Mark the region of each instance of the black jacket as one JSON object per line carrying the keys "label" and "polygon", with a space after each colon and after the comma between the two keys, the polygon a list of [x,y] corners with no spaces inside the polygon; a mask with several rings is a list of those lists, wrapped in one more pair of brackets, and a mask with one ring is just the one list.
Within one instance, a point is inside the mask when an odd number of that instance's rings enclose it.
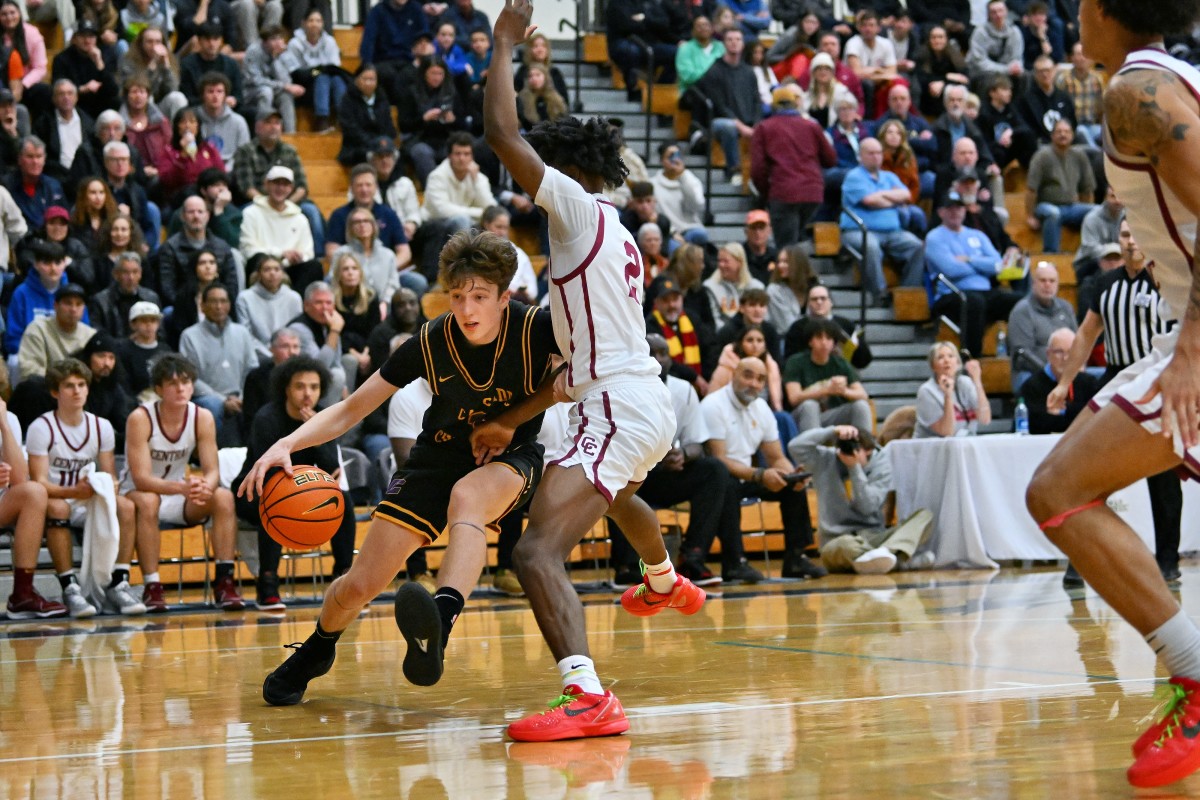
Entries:
{"label": "black jacket", "polygon": [[382,90],[376,92],[373,105],[368,105],[362,94],[351,84],[337,109],[339,125],[343,134],[342,146],[337,158],[343,165],[352,166],[366,161],[366,152],[382,137],[394,140],[398,135],[392,119],[391,108]]}
{"label": "black jacket", "polygon": [[120,88],[116,81],[117,67],[117,57],[115,48],[100,45],[104,69],[98,69],[92,60],[72,45],[68,46],[54,57],[52,69],[52,81],[69,78],[78,88],[94,80],[100,82],[100,88],[96,92],[80,93],[77,107],[85,111],[94,118],[105,110],[118,110],[120,103]]}
{"label": "black jacket", "polygon": [[[44,173],[63,182],[65,194],[74,202],[74,187],[68,188],[68,169],[62,166],[60,160],[62,149],[57,122],[57,111],[53,109],[50,113],[40,114],[33,122],[33,131],[46,144],[46,152]],[[75,161],[78,161],[85,146],[93,137],[95,130],[95,120],[91,115],[77,107],[74,111],[80,118],[82,141],[76,152]],[[15,160],[5,166],[12,166],[16,164]],[[88,174],[104,174],[101,172]]]}
{"label": "black jacket", "polygon": [[159,305],[159,296],[152,290],[139,286],[133,295],[124,295],[116,285],[112,284],[105,289],[91,296],[87,304],[92,326],[105,331],[114,337],[121,339],[128,337],[131,331],[128,315],[133,303],[145,301]]}
{"label": "black jacket", "polygon": [[1054,125],[1061,117],[1069,120],[1073,129],[1076,125],[1076,118],[1073,100],[1067,93],[1055,87],[1048,96],[1038,86],[1033,86],[1016,101],[1017,112],[1026,124],[1035,134],[1040,143],[1050,143]]}

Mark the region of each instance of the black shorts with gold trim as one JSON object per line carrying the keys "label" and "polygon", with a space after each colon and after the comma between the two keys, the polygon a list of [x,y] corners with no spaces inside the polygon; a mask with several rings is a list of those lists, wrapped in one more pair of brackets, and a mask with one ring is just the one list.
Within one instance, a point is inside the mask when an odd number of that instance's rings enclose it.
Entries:
{"label": "black shorts with gold trim", "polygon": [[[430,542],[435,541],[446,528],[448,507],[453,487],[463,477],[478,468],[473,462],[460,464],[456,466],[424,462],[418,457],[411,458],[407,466],[393,474],[383,499],[375,509],[374,515],[407,527],[428,538]],[[493,459],[492,463],[506,466],[523,479],[522,489],[507,507],[504,513],[489,522],[488,528],[497,529],[499,520],[515,509],[522,507],[532,496],[542,475],[544,450],[540,444],[528,443],[512,449]]]}

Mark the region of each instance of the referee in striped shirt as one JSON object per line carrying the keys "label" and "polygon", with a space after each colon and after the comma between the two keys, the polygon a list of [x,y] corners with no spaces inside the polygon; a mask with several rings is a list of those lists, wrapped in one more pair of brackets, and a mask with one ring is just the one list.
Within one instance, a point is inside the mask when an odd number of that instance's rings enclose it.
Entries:
{"label": "referee in striped shirt", "polygon": [[[1064,407],[1068,389],[1078,372],[1082,369],[1098,338],[1103,333],[1108,367],[1102,381],[1106,384],[1122,370],[1151,352],[1153,337],[1169,332],[1175,323],[1160,315],[1160,296],[1153,275],[1153,263],[1146,263],[1127,222],[1123,217],[1120,223],[1120,244],[1124,265],[1101,275],[1065,368],[1056,388],[1047,399],[1047,408],[1053,413]],[[1182,488],[1179,476],[1172,470],[1147,478],[1156,538],[1156,559],[1163,577],[1169,582],[1177,582],[1180,576],[1179,566],[1180,522],[1182,510]],[[1063,584],[1083,586],[1083,581],[1070,566]]]}

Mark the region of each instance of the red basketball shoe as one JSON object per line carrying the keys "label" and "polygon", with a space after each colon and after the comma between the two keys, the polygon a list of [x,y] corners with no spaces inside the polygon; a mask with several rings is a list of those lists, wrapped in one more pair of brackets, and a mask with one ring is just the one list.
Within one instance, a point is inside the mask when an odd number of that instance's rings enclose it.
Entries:
{"label": "red basketball shoe", "polygon": [[27,594],[18,595],[15,591],[9,598],[7,604],[7,615],[9,619],[41,619],[58,617],[67,615],[67,607],[61,603],[47,599],[35,590],[31,588]]}
{"label": "red basketball shoe", "polygon": [[672,608],[687,616],[699,612],[706,598],[706,592],[681,575],[677,575],[676,582],[670,593],[660,594],[651,588],[648,577],[644,573],[642,582],[624,592],[621,598],[621,606],[632,615],[643,617],[652,616],[667,608]]}
{"label": "red basketball shoe", "polygon": [[1181,780],[1200,768],[1200,682],[1180,677],[1172,677],[1168,684],[1170,695],[1164,704],[1161,718],[1134,743],[1135,761],[1127,772],[1128,781],[1136,787],[1145,788],[1163,786]]}
{"label": "red basketball shoe", "polygon": [[615,736],[583,740],[579,739],[567,742],[515,742],[509,745],[508,754],[510,758],[527,765],[542,766],[559,770],[563,773],[569,787],[575,788],[597,783],[613,781],[618,777],[632,743],[628,737]]}
{"label": "red basketball shoe", "polygon": [[609,690],[602,694],[589,694],[572,685],[564,689],[564,693],[551,703],[548,710],[536,713],[510,724],[507,730],[513,740],[521,742],[543,742],[592,737],[608,736],[625,732],[629,729],[629,724],[619,700]]}

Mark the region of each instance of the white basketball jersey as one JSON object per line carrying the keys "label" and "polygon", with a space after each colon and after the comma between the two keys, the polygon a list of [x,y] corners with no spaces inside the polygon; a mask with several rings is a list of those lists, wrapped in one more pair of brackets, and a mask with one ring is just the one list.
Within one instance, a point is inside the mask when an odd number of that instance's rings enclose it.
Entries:
{"label": "white basketball jersey", "polygon": [[[148,442],[153,477],[172,482],[180,482],[186,477],[189,461],[196,447],[197,439],[196,429],[198,408],[195,403],[188,402],[182,429],[173,439],[164,429],[159,411],[160,401],[156,400],[141,404],[134,413],[144,412],[148,417],[152,428]],[[121,475],[121,491],[126,492],[135,488],[130,470],[127,466]],[[128,453],[128,442],[125,447]]]}
{"label": "white basketball jersey", "polygon": [[590,195],[579,183],[547,165],[535,202],[548,213],[550,246],[550,304],[556,340],[563,355],[568,361],[567,376],[569,395],[578,401],[596,381],[620,375],[658,377],[659,365],[649,356],[643,310],[644,268],[638,245],[619,220],[617,209],[602,195]]}
{"label": "white basketball jersey", "polygon": [[[1160,283],[1161,295],[1167,307],[1164,311],[1169,319],[1179,319],[1187,306],[1192,278],[1192,265],[1197,229],[1197,220],[1161,180],[1147,158],[1126,155],[1115,151],[1106,125],[1105,137],[1106,175],[1118,198],[1124,203],[1128,221],[1141,250],[1155,264],[1154,277]],[[1172,73],[1185,84],[1196,98],[1200,100],[1200,70],[1155,48],[1131,51],[1118,74],[1137,69],[1154,69]]]}
{"label": "white basketball jersey", "polygon": [[113,449],[114,439],[111,423],[85,411],[83,425],[73,430],[66,430],[53,410],[38,417],[30,427],[28,449],[31,455],[46,455],[48,462],[48,479],[58,486],[69,487],[77,484],[85,466],[96,463],[100,452]]}

